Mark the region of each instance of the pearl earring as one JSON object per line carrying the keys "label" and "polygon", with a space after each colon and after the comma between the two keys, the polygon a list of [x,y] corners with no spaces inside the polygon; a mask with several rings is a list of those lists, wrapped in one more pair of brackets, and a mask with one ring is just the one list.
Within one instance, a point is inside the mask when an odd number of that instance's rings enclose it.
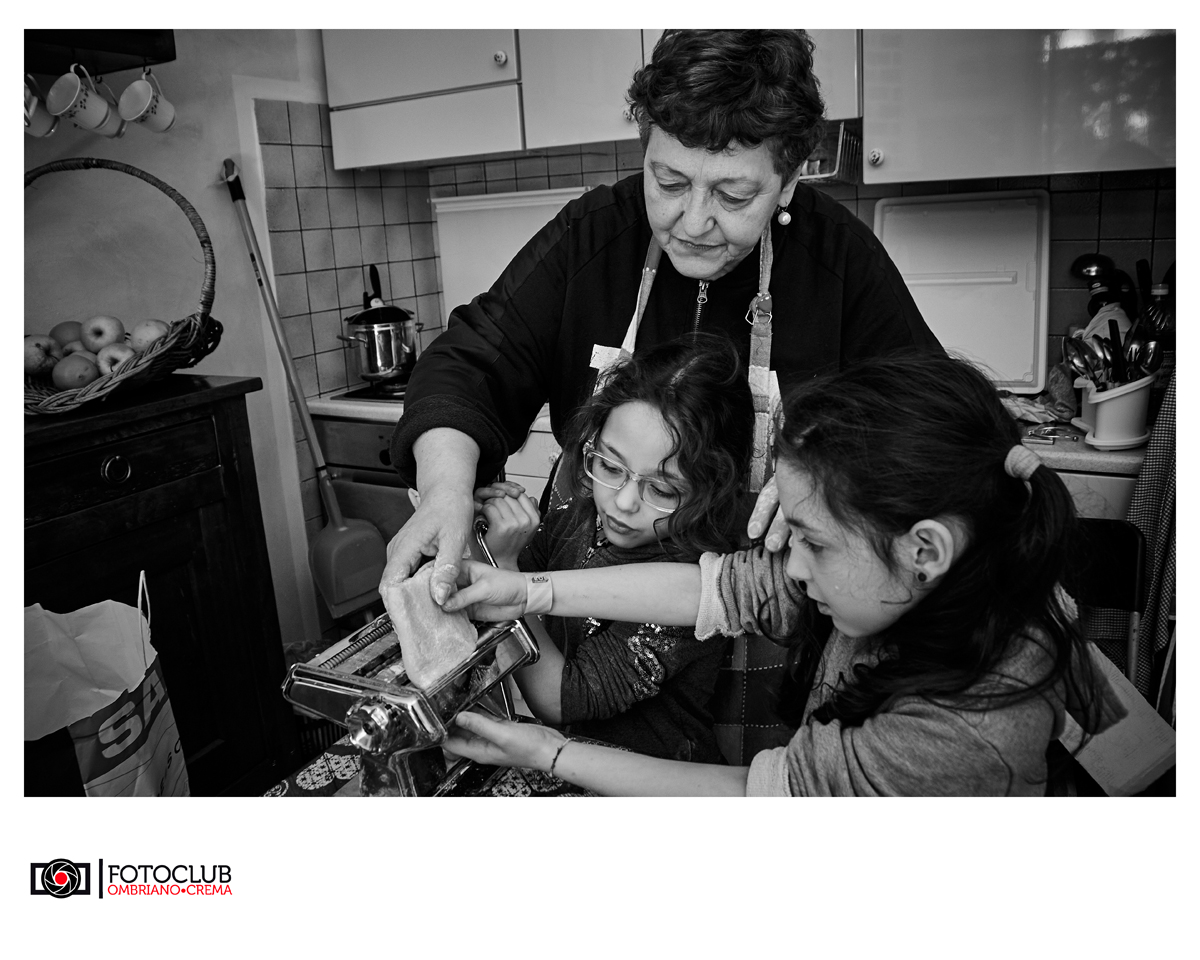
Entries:
{"label": "pearl earring", "polygon": [[778,207],[777,221],[782,226],[786,226],[790,224],[792,218],[790,214],[782,205]]}

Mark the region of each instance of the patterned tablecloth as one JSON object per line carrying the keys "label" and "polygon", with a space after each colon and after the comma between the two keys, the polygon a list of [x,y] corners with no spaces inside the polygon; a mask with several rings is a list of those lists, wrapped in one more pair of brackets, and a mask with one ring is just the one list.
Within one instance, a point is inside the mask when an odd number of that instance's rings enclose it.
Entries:
{"label": "patterned tablecloth", "polygon": [[[360,753],[346,735],[331,745],[319,756],[266,792],[268,797],[359,796],[358,784],[362,766]],[[511,768],[501,771],[481,789],[454,795],[473,796],[594,796],[589,792],[543,772],[525,768]]]}

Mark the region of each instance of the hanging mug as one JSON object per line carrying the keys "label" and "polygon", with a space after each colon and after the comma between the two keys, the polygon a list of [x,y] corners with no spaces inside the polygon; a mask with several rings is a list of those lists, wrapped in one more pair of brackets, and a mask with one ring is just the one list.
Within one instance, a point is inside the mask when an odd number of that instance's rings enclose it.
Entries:
{"label": "hanging mug", "polygon": [[[71,65],[70,70],[57,79],[52,86],[47,97],[47,108],[52,115],[70,120],[83,129],[96,130],[111,122],[110,115],[114,113],[113,104],[99,91],[84,67],[77,63]],[[86,84],[76,72],[77,67],[86,79]]]}
{"label": "hanging mug", "polygon": [[144,68],[142,78],[131,83],[121,95],[118,110],[122,119],[128,122],[142,124],[145,128],[157,132],[164,132],[172,126],[176,119],[175,108],[163,95],[157,78],[153,77],[149,68]]}
{"label": "hanging mug", "polygon": [[26,135],[39,138],[51,135],[57,128],[58,118],[52,115],[44,104],[40,89],[36,81],[31,75],[27,74],[24,92],[24,127]]}
{"label": "hanging mug", "polygon": [[94,128],[94,132],[106,137],[115,139],[123,136],[126,131],[127,123],[119,114],[116,103],[116,98],[111,88],[102,80],[99,84],[109,92],[101,95],[110,106],[108,117],[100,126]]}

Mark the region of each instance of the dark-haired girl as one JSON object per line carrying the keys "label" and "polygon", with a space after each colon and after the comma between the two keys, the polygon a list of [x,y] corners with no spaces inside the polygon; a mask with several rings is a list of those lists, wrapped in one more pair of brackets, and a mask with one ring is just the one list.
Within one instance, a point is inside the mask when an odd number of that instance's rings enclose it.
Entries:
{"label": "dark-haired girl", "polygon": [[[537,767],[598,792],[673,795],[697,793],[816,795],[1042,794],[1046,783],[1046,751],[1069,710],[1090,731],[1100,728],[1095,685],[1069,598],[1059,588],[1075,522],[1072,502],[1060,479],[1026,447],[987,379],[963,360],[930,356],[868,361],[803,386],[790,396],[775,447],[780,504],[791,534],[786,557],[758,548],[723,556],[706,553],[699,564],[552,575],[552,611],[566,615],[652,616],[662,623],[696,623],[698,637],[754,630],[791,638],[799,687],[807,692],[790,745],[759,753],[748,767],[686,766],[633,756],[569,740],[557,731],[463,715],[449,749],[488,762]],[[452,602],[526,605],[526,578],[472,567],[472,581]]]}
{"label": "dark-haired girl", "polygon": [[[499,567],[508,569],[564,571],[657,561],[695,563],[703,552],[729,550],[737,545],[736,508],[751,453],[754,404],[734,346],[722,338],[700,336],[671,342],[618,364],[569,426],[561,467],[568,490],[553,488],[545,519],[540,524],[537,506],[518,484],[499,483],[475,491],[489,525],[486,542]],[[515,675],[522,695],[537,717],[578,734],[659,757],[713,763],[721,761],[707,707],[727,643],[725,637],[699,642],[691,627],[637,621],[654,617],[587,618],[551,615],[543,626],[534,616],[527,619],[540,640],[541,659]]]}

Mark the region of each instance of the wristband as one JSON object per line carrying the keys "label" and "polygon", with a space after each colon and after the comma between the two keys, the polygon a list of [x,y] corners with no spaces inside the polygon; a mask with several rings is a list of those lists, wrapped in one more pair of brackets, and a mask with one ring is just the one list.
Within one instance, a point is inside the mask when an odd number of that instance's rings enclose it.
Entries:
{"label": "wristband", "polygon": [[553,589],[552,582],[548,573],[526,574],[527,593],[526,598],[525,614],[537,614],[548,613],[553,605]]}
{"label": "wristband", "polygon": [[551,776],[556,776],[555,772],[555,768],[559,758],[563,750],[568,743],[572,742],[570,737],[563,740],[556,752],[548,771]]}

